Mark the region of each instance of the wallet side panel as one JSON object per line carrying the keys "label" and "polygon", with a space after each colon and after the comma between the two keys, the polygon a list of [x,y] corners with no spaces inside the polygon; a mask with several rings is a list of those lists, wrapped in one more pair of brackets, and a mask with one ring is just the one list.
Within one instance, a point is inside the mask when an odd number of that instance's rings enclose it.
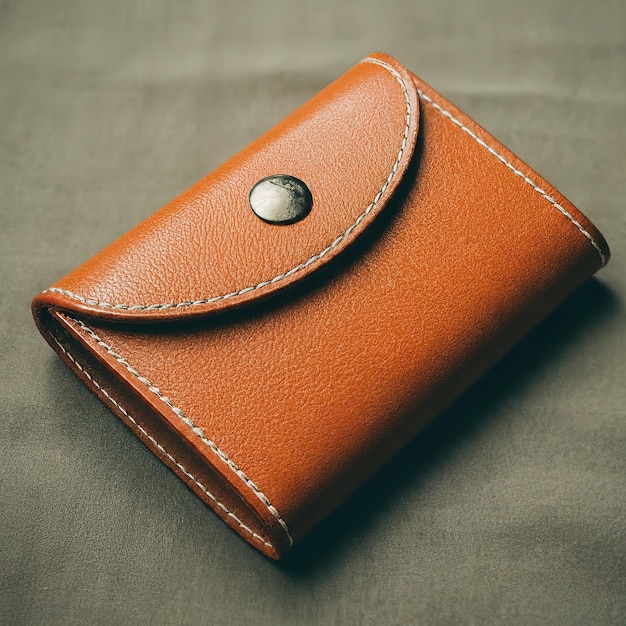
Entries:
{"label": "wallet side panel", "polygon": [[[85,324],[57,310],[38,305],[35,309],[35,318],[46,340],[86,386],[163,462],[179,476],[221,519],[244,539],[269,557],[276,559],[291,548],[292,540],[268,509],[256,498],[250,497],[249,487],[238,477],[233,480],[232,469],[225,465],[191,430],[182,428],[178,419],[168,420],[164,413],[168,399],[161,395],[159,401],[154,401],[160,393],[156,387],[140,381],[141,377],[127,361],[108,346]],[[153,391],[143,393],[148,388]]]}

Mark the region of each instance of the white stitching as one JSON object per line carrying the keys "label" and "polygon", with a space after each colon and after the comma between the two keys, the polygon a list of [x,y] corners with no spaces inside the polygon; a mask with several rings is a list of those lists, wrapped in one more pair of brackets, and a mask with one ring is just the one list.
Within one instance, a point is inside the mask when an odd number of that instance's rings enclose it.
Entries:
{"label": "white stitching", "polygon": [[594,240],[592,236],[571,214],[524,173],[518,169],[483,140],[450,113],[444,109],[425,93],[418,89],[419,95],[434,108],[456,125],[464,131],[499,160],[515,174],[521,178],[558,210],[586,237],[599,254],[601,261],[603,267],[606,263],[606,257],[598,243]]}
{"label": "white stitching", "polygon": [[255,494],[282,527],[291,545],[294,544],[287,525],[276,508],[271,503],[267,497],[245,473],[210,439],[204,433],[191,419],[184,414],[182,410],[173,404],[169,398],[162,393],[160,389],[152,385],[150,381],[138,373],[122,356],[117,353],[92,330],[79,320],[69,317],[67,318],[76,323],[116,360],[135,377],[147,387],[149,391],[157,397],[167,406],[191,429],[193,433],[205,443]]}
{"label": "white stitching", "polygon": [[397,70],[390,65],[380,60],[372,58],[367,58],[362,61],[377,65],[389,71],[399,83],[403,91],[406,104],[406,122],[400,149],[395,162],[387,178],[373,200],[351,225],[328,246],[318,253],[287,271],[253,286],[246,287],[226,294],[198,300],[175,303],[152,304],[148,305],[134,304],[114,304],[93,298],[87,298],[68,290],[53,287],[43,291],[59,293],[89,305],[116,310],[141,311],[164,310],[210,304],[240,296],[250,292],[281,281],[304,269],[325,256],[340,244],[363,220],[376,206],[395,176],[407,146],[412,114],[411,104],[407,86],[405,80]]}
{"label": "white stitching", "polygon": [[275,549],[273,545],[256,533],[246,525],[221,502],[191,473],[173,456],[128,413],[82,366],[76,360],[57,339],[53,337],[54,341],[65,354],[74,364],[91,382],[96,388],[128,418],[144,436],[148,439],[172,462],[178,467],[181,472],[185,475],[207,495],[215,504],[220,509],[229,517],[233,519],[243,530],[256,540],[273,549]]}

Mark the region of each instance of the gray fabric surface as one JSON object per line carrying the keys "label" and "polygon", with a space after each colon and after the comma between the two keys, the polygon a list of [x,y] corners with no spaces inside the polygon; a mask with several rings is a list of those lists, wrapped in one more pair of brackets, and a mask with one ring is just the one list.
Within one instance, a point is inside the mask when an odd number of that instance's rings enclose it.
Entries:
{"label": "gray fabric surface", "polygon": [[[495,0],[351,2],[268,0],[262,3],[200,0],[14,1],[0,1],[0,247],[1,253],[0,358],[0,623],[101,624],[307,624],[626,624],[626,455],[625,314],[626,80],[626,3],[622,1],[528,0],[524,3]],[[606,233],[614,260],[465,397],[320,528],[282,565],[268,561],[231,532],[77,381],[37,334],[29,313],[30,298],[219,164],[372,50],[390,52],[468,112],[558,187]]]}

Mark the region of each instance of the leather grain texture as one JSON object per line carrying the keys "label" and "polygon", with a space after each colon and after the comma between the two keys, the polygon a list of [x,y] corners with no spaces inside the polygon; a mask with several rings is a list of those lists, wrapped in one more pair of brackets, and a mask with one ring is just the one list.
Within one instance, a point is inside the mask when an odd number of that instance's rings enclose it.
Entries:
{"label": "leather grain texture", "polygon": [[[554,188],[463,113],[393,59],[379,54],[367,58],[257,141],[34,300],[34,317],[47,340],[85,383],[236,532],[269,557],[280,558],[547,315],[609,258],[608,246],[596,228]],[[304,179],[314,195],[313,211],[301,222],[280,228],[257,220],[247,204],[248,192],[257,180],[278,172]]]}

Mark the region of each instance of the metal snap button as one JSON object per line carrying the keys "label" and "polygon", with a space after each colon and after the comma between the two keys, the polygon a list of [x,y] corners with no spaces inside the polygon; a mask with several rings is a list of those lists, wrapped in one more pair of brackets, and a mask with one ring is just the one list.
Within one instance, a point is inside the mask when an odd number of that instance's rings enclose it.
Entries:
{"label": "metal snap button", "polygon": [[310,212],[313,201],[311,193],[304,182],[290,175],[281,174],[270,176],[262,179],[255,184],[249,195],[250,206],[255,214],[263,220],[272,224],[284,225],[293,223],[302,219]]}

